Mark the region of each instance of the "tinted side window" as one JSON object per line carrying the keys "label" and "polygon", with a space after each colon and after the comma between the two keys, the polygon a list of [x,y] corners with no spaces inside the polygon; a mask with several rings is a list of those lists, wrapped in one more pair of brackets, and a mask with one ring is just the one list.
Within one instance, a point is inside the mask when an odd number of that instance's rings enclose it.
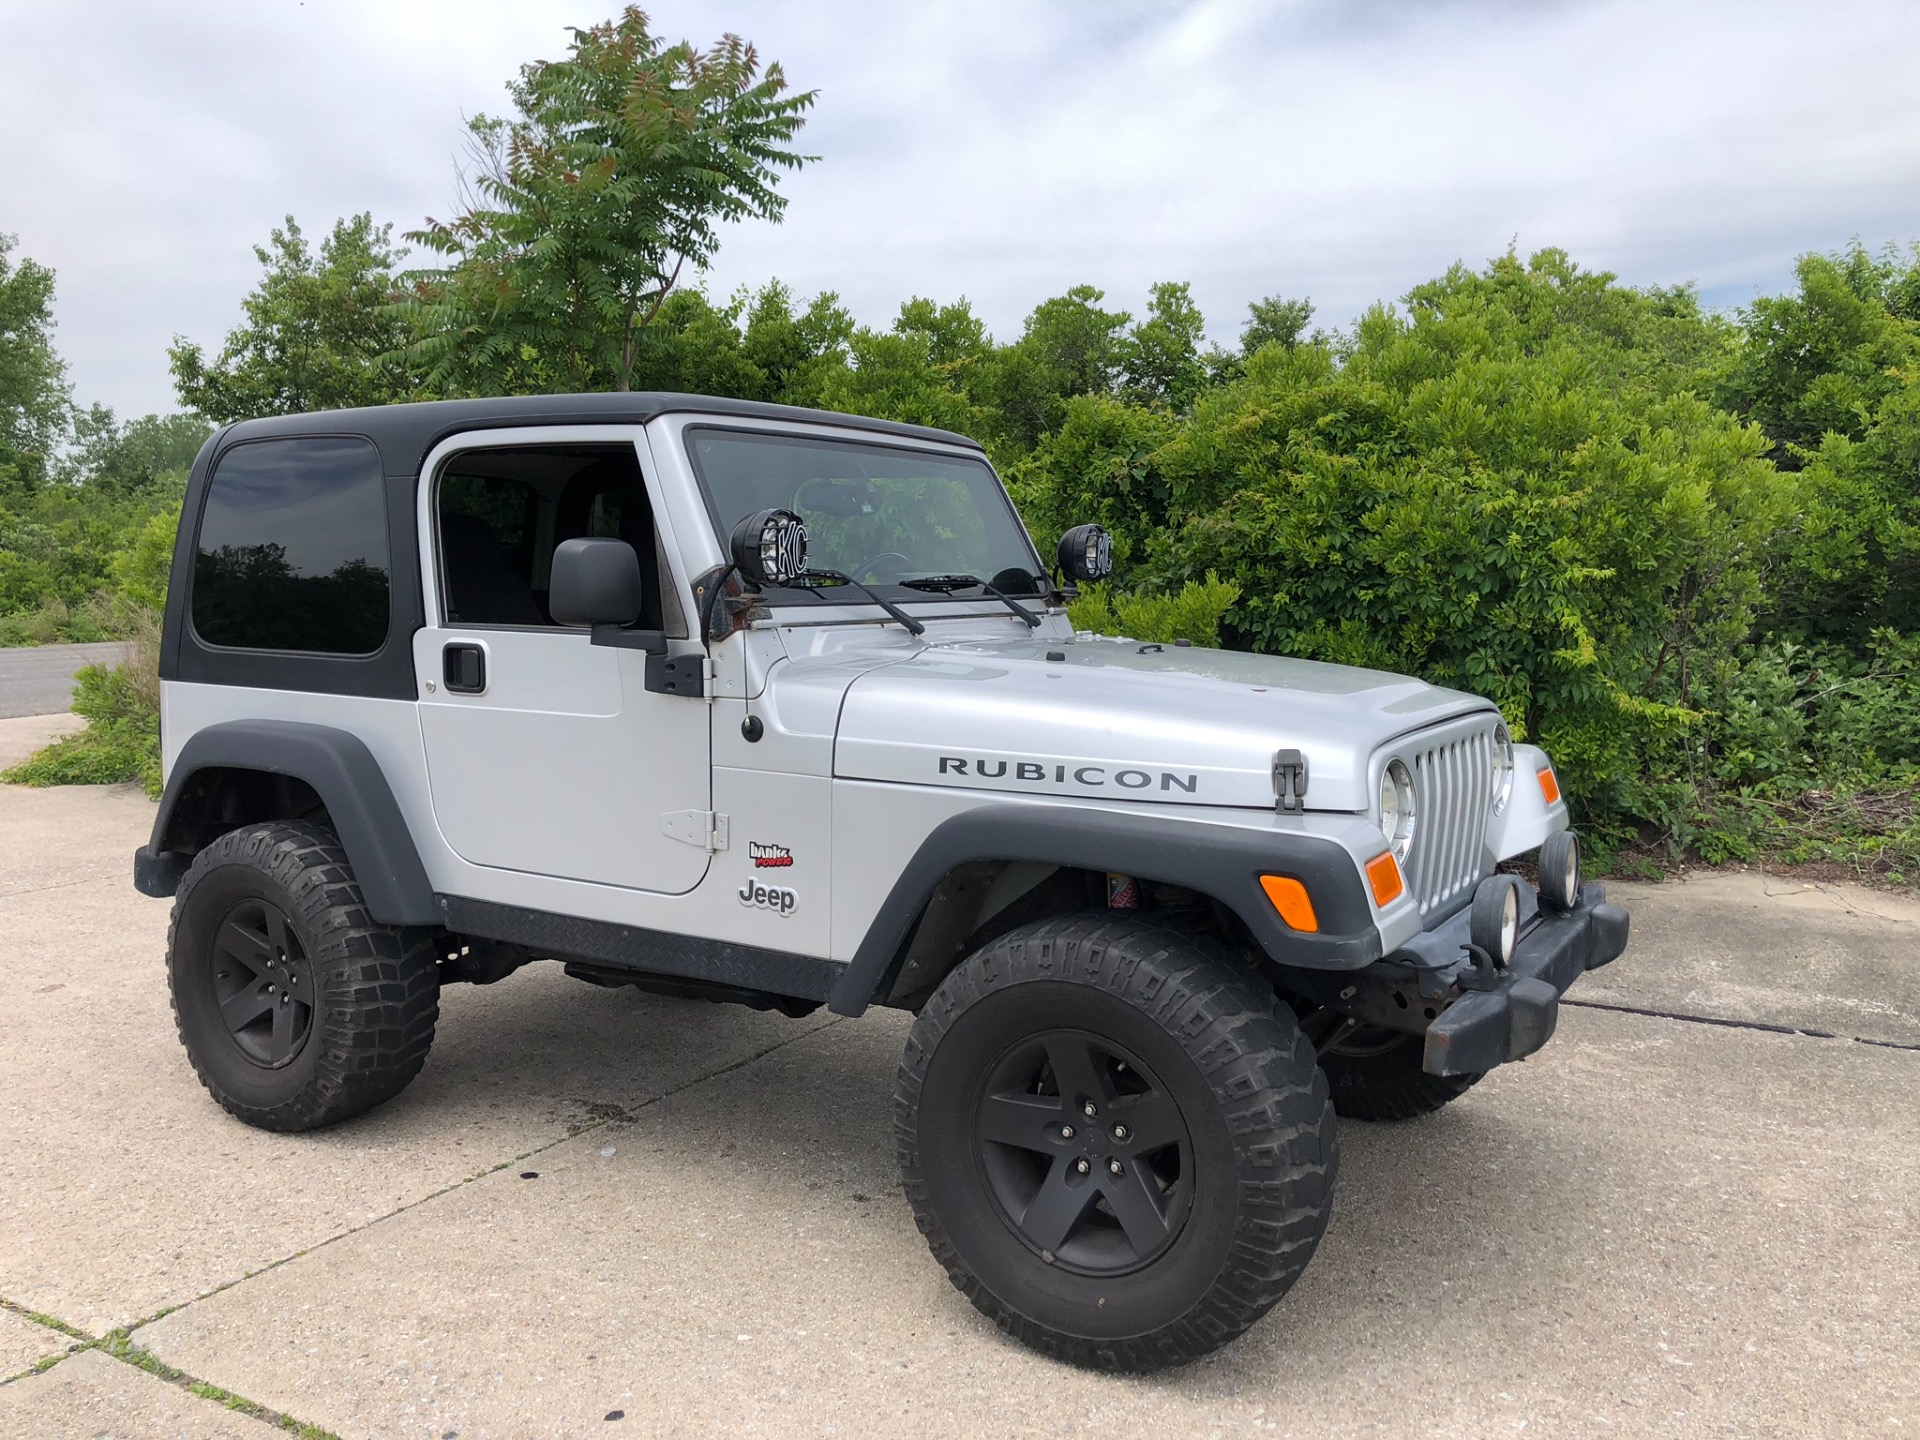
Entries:
{"label": "tinted side window", "polygon": [[205,643],[228,647],[361,655],[380,650],[388,630],[390,557],[384,480],[378,454],[368,441],[344,438],[303,438],[252,442],[235,447],[222,457],[210,480],[198,537],[192,600],[193,625]]}

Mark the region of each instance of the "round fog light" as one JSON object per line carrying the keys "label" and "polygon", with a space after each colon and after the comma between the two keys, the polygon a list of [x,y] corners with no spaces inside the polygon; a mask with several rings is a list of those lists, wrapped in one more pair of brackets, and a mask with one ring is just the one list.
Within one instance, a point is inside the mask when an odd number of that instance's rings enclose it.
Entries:
{"label": "round fog light", "polygon": [[1538,856],[1539,890],[1542,902],[1557,912],[1571,910],[1577,905],[1582,887],[1577,837],[1570,830],[1551,834],[1541,847]]}
{"label": "round fog light", "polygon": [[1520,906],[1520,880],[1512,875],[1493,875],[1482,881],[1475,891],[1470,911],[1469,938],[1473,945],[1489,954],[1498,966],[1505,967],[1511,961],[1517,941]]}

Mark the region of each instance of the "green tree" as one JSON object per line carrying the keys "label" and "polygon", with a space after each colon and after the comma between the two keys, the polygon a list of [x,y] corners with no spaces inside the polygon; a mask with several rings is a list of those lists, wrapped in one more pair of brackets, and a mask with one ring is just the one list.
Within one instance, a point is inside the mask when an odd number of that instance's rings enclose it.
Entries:
{"label": "green tree", "polygon": [[16,261],[8,259],[17,241],[12,236],[0,234],[0,501],[9,491],[32,492],[46,479],[51,456],[68,429],[70,402],[64,367],[53,346],[51,309],[55,279],[53,271],[25,256]]}
{"label": "green tree", "polygon": [[265,274],[243,304],[246,320],[228,335],[218,357],[208,361],[198,344],[177,336],[169,351],[170,366],[181,402],[211,422],[222,423],[258,416],[373,405],[422,397],[422,375],[403,355],[415,335],[396,306],[395,268],[401,258],[390,242],[391,226],[375,225],[369,213],[337,221],[316,255],[292,216],[255,253]]}
{"label": "green tree", "polygon": [[67,483],[118,495],[130,495],[158,489],[183,492],[185,478],[196,455],[212,431],[210,426],[199,414],[146,415],[121,424],[109,407],[97,404],[75,412],[73,419],[73,445],[58,468]]}
{"label": "green tree", "polygon": [[730,34],[704,52],[687,42],[666,46],[640,10],[629,6],[618,20],[575,31],[568,59],[526,65],[509,89],[516,112],[512,120],[478,116],[469,126],[477,161],[473,202],[449,222],[432,221],[408,238],[445,258],[444,268],[416,273],[411,311],[425,333],[413,350],[438,388],[465,393],[507,393],[544,389],[630,389],[650,363],[647,335],[685,271],[707,269],[727,222],[781,219],[786,202],[777,187],[780,176],[811,160],[792,147],[818,92],[785,95],[786,80],[777,62],[764,67],[752,45]]}
{"label": "green tree", "polygon": [[1828,639],[1862,653],[1876,626],[1920,631],[1920,248],[1871,254],[1857,243],[1839,254],[1802,256],[1796,267],[1797,290],[1760,300],[1740,315],[1740,342],[1723,372],[1720,397],[1766,429],[1778,464],[1797,473],[1796,522],[1778,537],[1773,619],[1783,632],[1802,639]]}
{"label": "green tree", "polygon": [[1027,318],[1021,338],[998,353],[993,391],[1003,425],[1020,449],[1029,449],[1063,421],[1068,400],[1075,395],[1111,394],[1120,378],[1125,354],[1125,329],[1132,317],[1127,313],[1100,309],[1105,292],[1083,284],[1040,304]]}
{"label": "green tree", "polygon": [[1130,328],[1121,357],[1127,390],[1133,398],[1144,403],[1163,405],[1179,413],[1187,410],[1206,381],[1207,371],[1200,353],[1205,321],[1185,282],[1162,282],[1152,287],[1147,317]]}
{"label": "green tree", "polygon": [[1248,358],[1264,345],[1277,344],[1289,349],[1302,342],[1315,311],[1310,298],[1289,298],[1271,296],[1248,303],[1249,317],[1241,332],[1241,352]]}

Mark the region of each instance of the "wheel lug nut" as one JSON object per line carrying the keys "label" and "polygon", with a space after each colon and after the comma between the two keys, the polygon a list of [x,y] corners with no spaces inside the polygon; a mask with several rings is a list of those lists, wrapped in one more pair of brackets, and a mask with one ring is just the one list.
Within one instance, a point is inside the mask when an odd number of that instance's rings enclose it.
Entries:
{"label": "wheel lug nut", "polygon": [[1108,1169],[1110,1174],[1117,1178],[1122,1176],[1124,1172],[1122,1164],[1118,1159],[1110,1159],[1108,1163]]}
{"label": "wheel lug nut", "polygon": [[1097,1117],[1097,1108],[1093,1101],[1088,1101],[1083,1104],[1083,1113],[1089,1119]]}
{"label": "wheel lug nut", "polygon": [[1076,1132],[1071,1125],[1062,1125],[1059,1130],[1059,1135],[1062,1140],[1070,1140],[1074,1138]]}
{"label": "wheel lug nut", "polygon": [[1074,1167],[1077,1173],[1084,1175],[1090,1172],[1091,1166],[1089,1161],[1083,1157],[1076,1161]]}
{"label": "wheel lug nut", "polygon": [[1124,1124],[1115,1124],[1112,1128],[1112,1135],[1115,1140],[1124,1142],[1129,1138],[1130,1132],[1128,1127]]}

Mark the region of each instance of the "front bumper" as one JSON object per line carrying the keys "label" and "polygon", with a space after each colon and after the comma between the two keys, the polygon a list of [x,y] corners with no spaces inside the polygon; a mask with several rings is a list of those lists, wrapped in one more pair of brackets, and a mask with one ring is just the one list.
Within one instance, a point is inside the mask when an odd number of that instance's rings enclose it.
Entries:
{"label": "front bumper", "polygon": [[1541,1048],[1555,1031],[1560,998],[1581,975],[1618,957],[1627,945],[1630,923],[1627,910],[1606,902],[1604,886],[1589,883],[1572,910],[1557,913],[1542,908],[1518,941],[1513,958],[1492,989],[1467,991],[1427,1028],[1422,1069],[1437,1076],[1483,1073],[1504,1062],[1519,1060]]}

